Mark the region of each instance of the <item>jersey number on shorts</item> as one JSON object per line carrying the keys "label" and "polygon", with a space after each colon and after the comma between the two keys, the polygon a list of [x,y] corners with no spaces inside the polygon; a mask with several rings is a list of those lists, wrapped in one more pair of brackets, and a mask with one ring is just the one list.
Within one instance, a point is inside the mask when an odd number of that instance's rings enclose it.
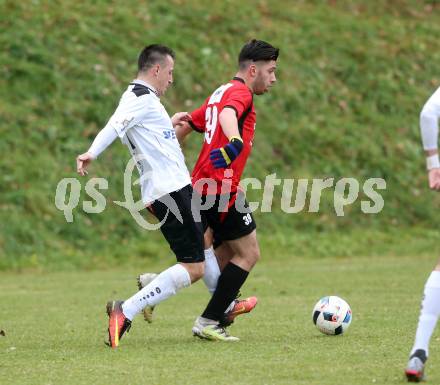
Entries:
{"label": "jersey number on shorts", "polygon": [[249,214],[244,215],[243,218],[245,225],[247,226],[252,222],[252,218],[251,214],[247,213]]}

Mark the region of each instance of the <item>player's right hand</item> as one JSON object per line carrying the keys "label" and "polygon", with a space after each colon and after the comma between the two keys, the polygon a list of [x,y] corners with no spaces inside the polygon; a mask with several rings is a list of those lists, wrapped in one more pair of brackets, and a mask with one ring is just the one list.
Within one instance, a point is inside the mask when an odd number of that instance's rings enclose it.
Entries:
{"label": "player's right hand", "polygon": [[176,112],[171,118],[172,124],[174,128],[176,125],[183,124],[186,122],[187,122],[192,119],[191,115],[187,112]]}
{"label": "player's right hand", "polygon": [[87,170],[88,165],[89,165],[94,158],[91,153],[87,152],[80,155],[76,158],[77,166],[77,172],[82,176],[86,175],[88,173]]}
{"label": "player's right hand", "polygon": [[210,158],[211,162],[216,169],[228,167],[238,156],[241,152],[243,148],[243,140],[239,137],[231,137],[230,142],[223,147],[215,149],[210,152]]}
{"label": "player's right hand", "polygon": [[440,168],[434,168],[430,170],[429,171],[428,175],[429,183],[429,187],[434,190],[439,191],[440,191]]}

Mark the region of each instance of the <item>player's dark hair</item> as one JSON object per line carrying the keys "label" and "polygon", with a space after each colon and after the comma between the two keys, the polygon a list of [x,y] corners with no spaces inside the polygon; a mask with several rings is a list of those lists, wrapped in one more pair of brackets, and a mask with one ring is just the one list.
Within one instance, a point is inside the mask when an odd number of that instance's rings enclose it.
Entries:
{"label": "player's dark hair", "polygon": [[279,49],[264,41],[260,40],[253,39],[244,45],[241,50],[238,59],[239,67],[242,68],[246,66],[247,62],[251,61],[255,62],[260,61],[266,61],[277,60],[279,53]]}
{"label": "player's dark hair", "polygon": [[153,44],[145,47],[142,51],[139,56],[138,61],[138,70],[139,72],[148,70],[150,68],[154,65],[158,63],[162,63],[167,55],[171,56],[174,60],[175,56],[173,51],[168,47],[158,44]]}

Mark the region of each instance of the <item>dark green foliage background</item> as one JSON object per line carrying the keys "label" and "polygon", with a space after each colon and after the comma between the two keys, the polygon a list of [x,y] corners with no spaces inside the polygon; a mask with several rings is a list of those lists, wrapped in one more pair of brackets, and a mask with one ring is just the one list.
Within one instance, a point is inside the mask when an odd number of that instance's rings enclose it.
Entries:
{"label": "dark green foliage background", "polygon": [[[122,176],[128,157],[126,149],[117,142],[93,165],[89,176],[106,177],[109,182],[106,210],[100,216],[82,212],[83,195],[74,214],[74,223],[66,223],[63,215],[54,205],[55,189],[61,178],[75,176],[75,156],[85,150],[113,111],[126,84],[135,76],[137,55],[142,47],[153,42],[169,45],[176,51],[175,85],[162,100],[170,112],[193,109],[216,87],[234,75],[237,53],[244,42],[253,37],[267,40],[281,48],[277,85],[270,94],[255,99],[258,121],[254,151],[244,176],[261,178],[273,173],[282,178],[354,177],[362,182],[370,177],[383,177],[387,182],[384,210],[378,215],[362,215],[359,202],[346,209],[345,217],[337,217],[333,207],[333,192],[324,193],[320,213],[285,214],[280,209],[281,187],[275,188],[274,213],[256,213],[264,255],[302,255],[313,256],[429,254],[437,252],[438,196],[428,190],[418,126],[418,114],[424,102],[440,84],[440,7],[437,1],[372,1],[367,4],[354,1],[267,1],[243,2],[221,1],[104,1],[2,1],[0,5],[0,222],[0,269],[98,267],[128,262],[141,258],[159,258],[170,254],[160,234],[142,231],[126,210],[114,204],[113,200],[123,200]],[[194,162],[202,138],[194,135],[185,146],[189,168]],[[261,192],[252,192],[250,198],[261,199]]]}

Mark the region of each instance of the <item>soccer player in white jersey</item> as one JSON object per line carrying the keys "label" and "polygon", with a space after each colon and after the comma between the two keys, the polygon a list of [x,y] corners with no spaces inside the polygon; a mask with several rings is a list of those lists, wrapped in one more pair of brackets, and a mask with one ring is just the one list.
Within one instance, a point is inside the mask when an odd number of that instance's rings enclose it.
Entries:
{"label": "soccer player in white jersey", "polygon": [[[410,353],[410,358],[405,373],[409,382],[418,382],[424,379],[424,367],[429,354],[429,342],[437,322],[440,315],[440,259],[425,284],[417,330],[413,347]],[[420,119],[420,126],[423,145],[425,151],[428,174],[429,187],[434,190],[440,191],[440,165],[438,151],[438,125],[440,117],[440,88],[438,88],[425,104],[421,112]]]}
{"label": "soccer player in white jersey", "polygon": [[[77,170],[80,175],[85,175],[87,166],[118,137],[136,160],[141,179],[141,192],[143,202],[162,223],[161,231],[175,254],[178,263],[163,271],[141,290],[125,301],[111,301],[106,305],[109,318],[109,346],[116,348],[125,331],[129,330],[133,318],[147,306],[154,306],[201,278],[204,273],[204,255],[203,224],[194,220],[191,210],[192,189],[190,176],[184,161],[184,157],[173,127],[189,117],[187,113],[177,113],[171,119],[159,99],[173,82],[174,52],[167,47],[155,44],[145,47],[139,56],[137,78],[131,83],[123,94],[116,110],[106,125],[98,134],[87,152],[77,157]],[[174,202],[178,206],[177,214],[170,205]]]}

